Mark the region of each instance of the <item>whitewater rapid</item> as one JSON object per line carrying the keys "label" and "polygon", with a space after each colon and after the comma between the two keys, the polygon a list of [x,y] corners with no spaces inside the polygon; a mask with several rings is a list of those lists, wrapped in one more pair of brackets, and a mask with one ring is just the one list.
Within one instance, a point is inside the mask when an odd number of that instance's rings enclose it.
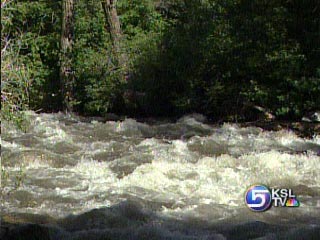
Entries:
{"label": "whitewater rapid", "polygon": [[[171,239],[184,239],[187,235],[178,223],[184,222],[193,223],[194,227],[199,222],[220,226],[246,224],[255,221],[272,224],[296,227],[301,226],[320,227],[320,137],[316,135],[310,139],[301,138],[292,132],[285,130],[274,132],[255,127],[242,128],[235,124],[225,124],[218,126],[206,124],[203,117],[196,115],[185,116],[176,122],[143,123],[129,118],[122,121],[82,121],[82,119],[61,114],[38,114],[28,112],[31,123],[26,133],[18,130],[8,124],[3,124],[1,145],[2,159],[2,166],[7,176],[2,178],[2,215],[30,214],[40,216],[47,216],[58,221],[66,219],[71,222],[94,209],[104,209],[107,213],[92,212],[92,227],[111,231],[113,227],[105,223],[105,218],[115,222],[115,229],[120,229],[117,224],[118,218],[110,218],[110,209],[121,209],[122,204],[131,210],[137,208],[157,222],[161,233],[174,233]],[[274,188],[292,188],[301,204],[299,208],[274,208],[262,213],[254,213],[247,208],[244,201],[244,193],[252,184],[262,184]],[[202,231],[193,237],[197,239],[207,239],[208,231]],[[217,232],[214,239],[226,239],[226,235]],[[64,234],[65,239],[78,239],[73,235]],[[64,223],[59,223],[62,228],[68,229]],[[17,180],[21,177],[21,184],[17,187]],[[80,226],[88,224],[81,221]],[[172,223],[169,227],[165,222]],[[127,225],[122,229],[128,229]]]}

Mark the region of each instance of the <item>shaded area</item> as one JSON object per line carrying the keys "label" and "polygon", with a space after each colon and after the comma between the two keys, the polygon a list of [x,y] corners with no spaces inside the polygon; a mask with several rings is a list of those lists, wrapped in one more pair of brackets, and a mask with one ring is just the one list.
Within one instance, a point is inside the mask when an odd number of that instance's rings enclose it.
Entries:
{"label": "shaded area", "polygon": [[[297,1],[280,2],[276,1],[261,2],[257,1],[176,1],[164,0],[159,3],[158,10],[161,14],[160,23],[164,22],[159,34],[149,35],[153,37],[139,49],[142,55],[134,57],[132,73],[128,86],[134,90],[127,98],[130,107],[139,114],[164,115],[177,115],[189,112],[196,111],[209,115],[217,120],[256,120],[259,114],[253,109],[247,106],[253,103],[264,108],[279,118],[297,119],[309,111],[318,109],[319,80],[317,64],[319,60],[314,58],[314,53],[319,52],[319,20],[315,17],[319,10],[314,1],[308,1],[308,5]],[[141,36],[132,34],[130,30],[133,24],[130,17],[125,17],[124,30],[132,40]],[[308,26],[308,30],[300,29],[304,22]]]}
{"label": "shaded area", "polygon": [[320,234],[320,225],[303,225],[295,223],[284,225],[280,225],[258,221],[244,222],[240,223],[230,221],[220,224],[214,224],[195,218],[190,218],[186,220],[181,220],[159,216],[149,211],[138,202],[126,201],[108,208],[95,209],[82,214],[69,216],[63,219],[51,219],[45,216],[33,215],[18,215],[14,217],[9,215],[2,216],[1,233],[1,239],[6,240],[58,240],[71,239],[75,240],[86,239],[90,240],[125,239],[129,239],[133,240],[137,239],[189,239],[218,240],[233,239],[237,240],[256,239],[274,239],[313,240],[317,239]]}

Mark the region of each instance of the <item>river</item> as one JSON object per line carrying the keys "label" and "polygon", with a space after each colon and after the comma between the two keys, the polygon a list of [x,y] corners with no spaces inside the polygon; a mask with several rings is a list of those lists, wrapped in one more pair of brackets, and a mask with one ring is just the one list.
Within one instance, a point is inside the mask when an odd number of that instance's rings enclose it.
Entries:
{"label": "river", "polygon": [[[186,115],[175,122],[163,121],[144,123],[128,118],[121,121],[100,122],[95,120],[68,116],[60,113],[52,114],[37,114],[29,112],[30,126],[25,134],[4,122],[2,129],[2,166],[6,173],[2,181],[2,222],[11,222],[7,228],[2,227],[2,237],[9,239],[28,232],[28,228],[41,228],[42,239],[223,239],[311,239],[320,233],[320,136],[315,135],[310,139],[298,137],[295,133],[285,130],[277,131],[265,131],[257,127],[240,127],[236,124],[213,125],[206,123],[202,115]],[[248,188],[254,184],[262,184],[274,188],[292,188],[300,203],[300,207],[284,208],[273,207],[265,212],[253,212],[245,205],[244,196]],[[38,225],[26,225],[26,222],[36,223]],[[298,238],[305,235],[312,238]]]}

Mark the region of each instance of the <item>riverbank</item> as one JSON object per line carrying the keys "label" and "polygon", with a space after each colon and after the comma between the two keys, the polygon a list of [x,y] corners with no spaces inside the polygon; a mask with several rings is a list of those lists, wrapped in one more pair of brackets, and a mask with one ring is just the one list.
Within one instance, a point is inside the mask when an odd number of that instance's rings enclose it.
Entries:
{"label": "riverbank", "polygon": [[256,121],[254,122],[248,122],[240,123],[240,126],[245,127],[258,127],[263,129],[267,131],[274,131],[287,130],[292,131],[301,137],[311,138],[315,136],[320,134],[320,123],[316,122],[305,122],[299,121],[301,122],[291,121],[293,122],[287,121]]}

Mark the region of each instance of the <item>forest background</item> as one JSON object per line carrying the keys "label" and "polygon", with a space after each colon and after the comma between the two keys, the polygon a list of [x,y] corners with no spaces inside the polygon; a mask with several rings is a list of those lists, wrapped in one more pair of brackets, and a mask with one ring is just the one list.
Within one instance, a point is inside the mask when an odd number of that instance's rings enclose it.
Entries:
{"label": "forest background", "polygon": [[[309,112],[320,110],[320,5],[318,0],[125,0],[112,1],[120,29],[116,37],[103,4],[110,1],[77,0],[73,1],[73,13],[72,50],[69,54],[70,66],[69,93],[68,103],[73,112],[83,115],[104,116],[110,112],[122,115],[135,116],[173,117],[192,112],[202,113],[217,121],[251,121],[257,118],[256,110],[271,114],[278,119],[299,119]],[[23,110],[30,109],[39,112],[53,112],[67,109],[63,103],[66,98],[61,75],[61,67],[64,61],[61,43],[64,20],[63,4],[68,0],[57,1],[47,0],[1,0],[1,118],[19,123],[23,121]]]}

